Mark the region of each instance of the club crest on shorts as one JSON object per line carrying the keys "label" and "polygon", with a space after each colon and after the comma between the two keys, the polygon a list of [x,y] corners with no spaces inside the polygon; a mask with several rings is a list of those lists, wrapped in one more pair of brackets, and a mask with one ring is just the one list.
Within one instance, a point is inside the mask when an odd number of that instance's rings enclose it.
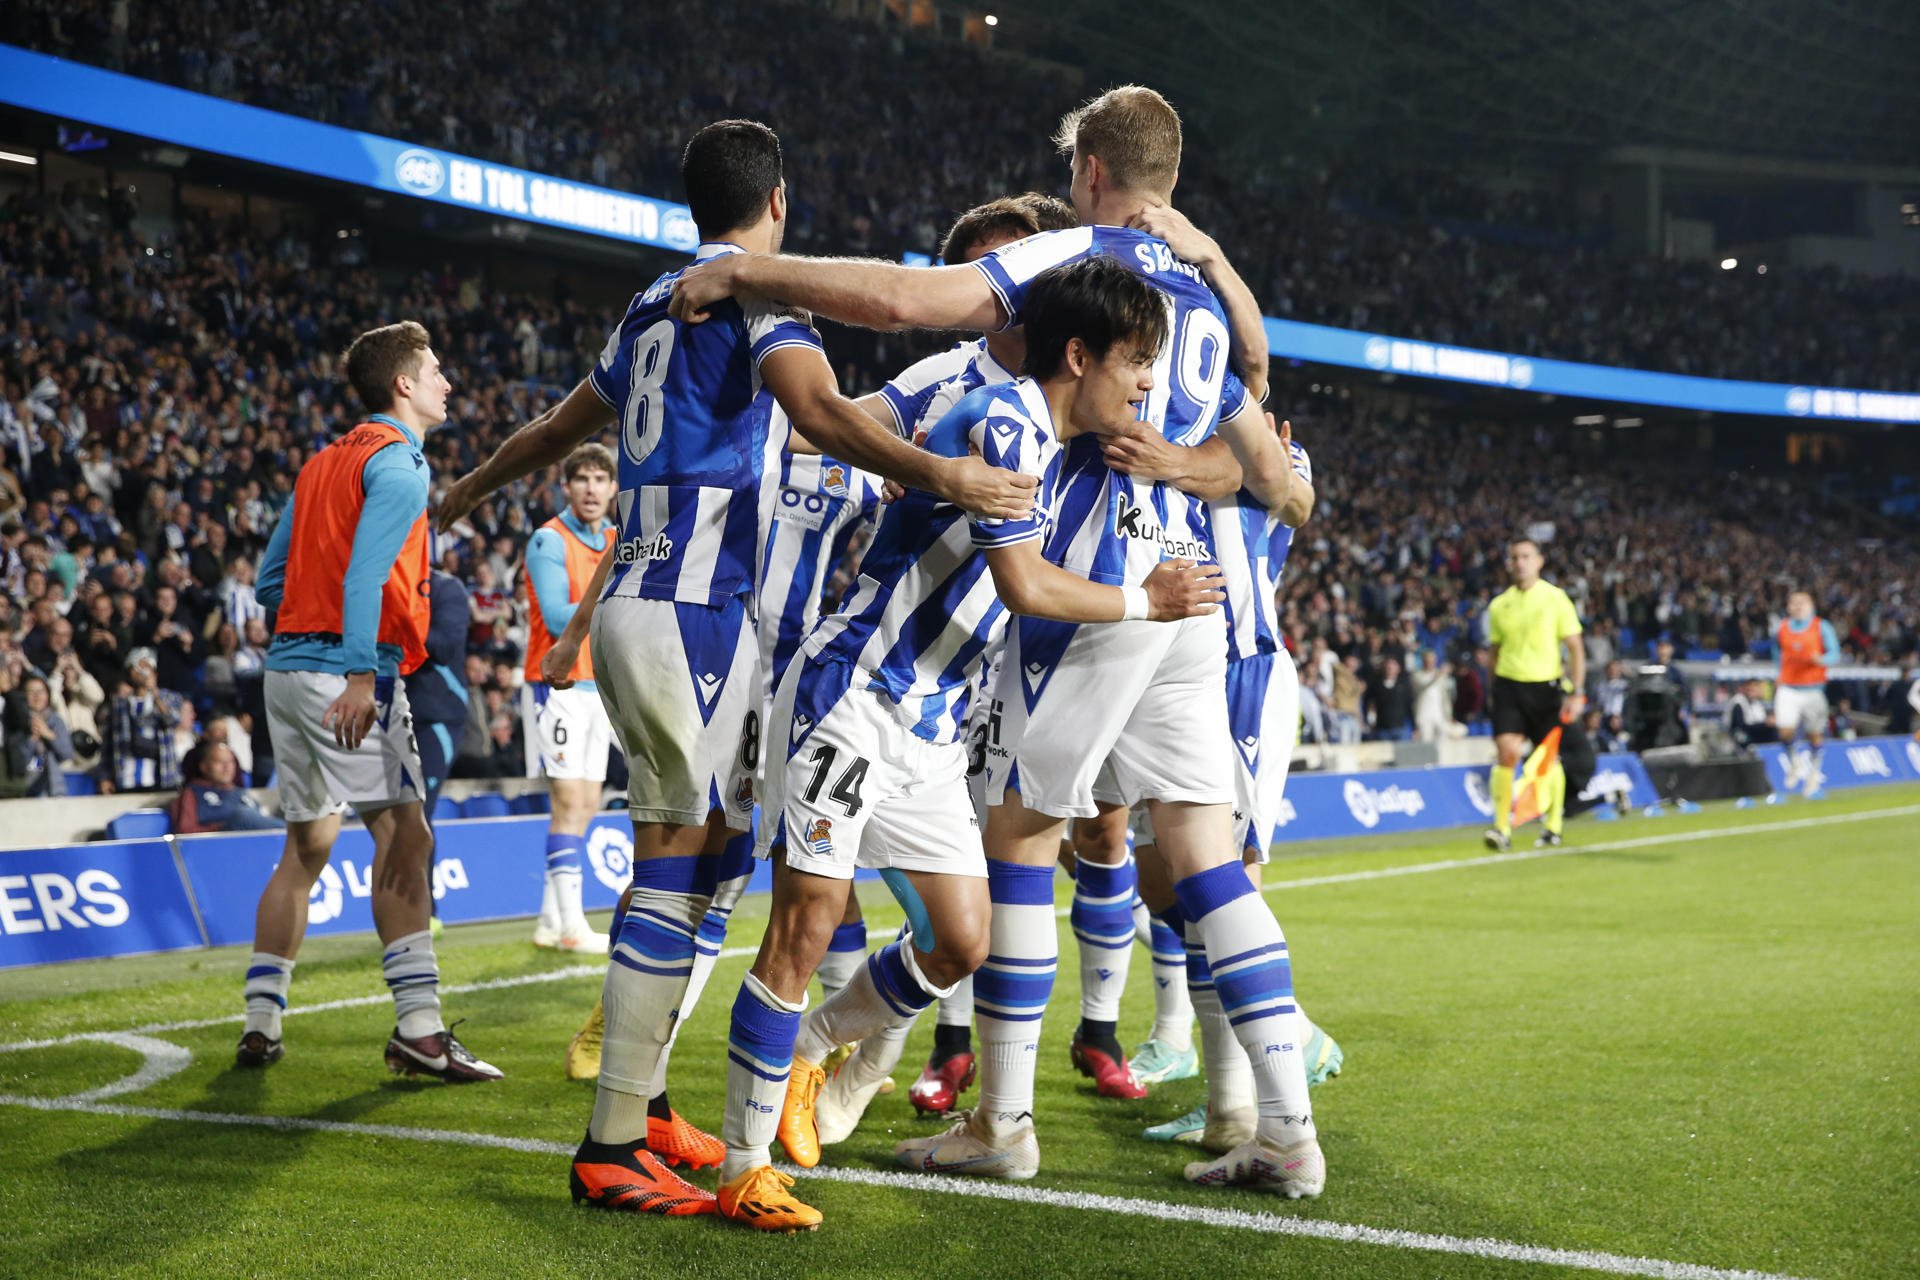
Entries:
{"label": "club crest on shorts", "polygon": [[751,777],[742,777],[734,795],[735,804],[737,808],[750,809],[754,802],[753,782]]}
{"label": "club crest on shorts", "polygon": [[805,842],[809,850],[817,856],[827,857],[832,855],[831,824],[829,819],[817,818],[808,826],[805,836]]}

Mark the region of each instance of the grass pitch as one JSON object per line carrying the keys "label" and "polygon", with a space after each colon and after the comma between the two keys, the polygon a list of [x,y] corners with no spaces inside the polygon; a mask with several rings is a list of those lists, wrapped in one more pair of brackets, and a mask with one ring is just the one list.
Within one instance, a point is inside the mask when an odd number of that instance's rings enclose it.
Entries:
{"label": "grass pitch", "polygon": [[[1077,998],[1074,943],[1062,920],[1060,984],[1044,1031],[1039,1088],[1043,1174],[1031,1184],[918,1188],[888,1172],[897,1138],[925,1131],[904,1098],[932,1031],[917,1029],[892,1095],[828,1164],[880,1185],[801,1177],[827,1224],[814,1236],[765,1238],[717,1220],[631,1220],[574,1209],[565,1192],[565,1159],[590,1110],[591,1088],[562,1079],[559,1055],[599,987],[585,974],[446,997],[463,1039],[509,1074],[502,1085],[456,1089],[390,1080],[379,1060],[391,1019],[371,937],[312,940],[291,992],[295,1009],[371,995],[374,1001],[289,1017],[287,1060],[265,1073],[230,1070],[245,951],[229,950],[0,973],[0,1038],[6,1045],[223,1017],[230,1022],[146,1033],[192,1054],[185,1069],[133,1091],[71,1102],[123,1079],[150,1060],[132,1048],[91,1040],[0,1051],[0,1276],[717,1276],[1283,1276],[1345,1277],[1773,1274],[1834,1278],[1920,1275],[1920,1001],[1920,788],[1879,788],[1809,804],[1574,827],[1563,856],[1485,861],[1472,832],[1286,854],[1267,869],[1305,1007],[1346,1049],[1346,1074],[1315,1092],[1330,1175],[1324,1198],[1299,1204],[1189,1188],[1178,1173],[1194,1149],[1145,1143],[1136,1134],[1202,1099],[1199,1080],[1163,1085],[1140,1104],[1100,1100],[1066,1063]],[[671,1093],[683,1114],[717,1130],[724,1091],[725,1017],[746,959],[723,962],[675,1055]],[[532,950],[517,923],[451,929],[439,947],[448,986],[548,975],[579,963]],[[1150,964],[1137,950],[1121,1034],[1137,1041],[1151,1020]],[[757,942],[765,900],[749,899],[737,914],[731,947]],[[418,1139],[419,1129],[522,1140],[523,1149]],[[899,916],[883,892],[863,892],[876,937]],[[70,1099],[63,1110],[36,1109],[20,1099]],[[317,1127],[261,1128],[259,1116]]]}

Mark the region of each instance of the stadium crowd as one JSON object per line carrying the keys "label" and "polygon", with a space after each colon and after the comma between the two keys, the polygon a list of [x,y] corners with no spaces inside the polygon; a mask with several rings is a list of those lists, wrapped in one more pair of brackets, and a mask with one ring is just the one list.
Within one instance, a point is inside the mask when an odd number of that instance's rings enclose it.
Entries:
{"label": "stadium crowd", "polygon": [[[664,196],[676,191],[679,149],[695,127],[719,115],[753,115],[782,130],[794,200],[789,247],[810,252],[931,252],[949,218],[990,193],[1063,186],[1063,168],[1045,141],[1061,111],[1080,93],[1062,74],[958,42],[830,17],[824,4],[790,0],[779,20],[730,0],[676,0],[639,9],[564,9],[494,0],[490,20],[417,41],[442,15],[420,0],[323,6],[311,0],[262,7],[239,0],[190,0],[168,7],[122,0],[23,0],[0,13],[0,40],[233,99],[626,190]],[[1208,164],[1207,148],[1192,150],[1179,189],[1186,211],[1221,240],[1272,315],[1533,355],[1702,375],[1907,391],[1920,385],[1920,312],[1904,282],[1821,269],[1780,269],[1766,275],[1620,256],[1598,247],[1593,229],[1571,227],[1551,198],[1487,193],[1431,172],[1359,169],[1340,173],[1275,171],[1260,157]],[[229,33],[211,49],[171,38],[180,29]]]}
{"label": "stadium crowd", "polygon": [[[107,790],[174,789],[212,769],[263,779],[272,766],[258,700],[267,622],[251,591],[254,565],[303,460],[353,417],[333,361],[360,316],[415,315],[431,328],[457,378],[451,429],[427,440],[437,484],[464,473],[583,374],[610,320],[573,304],[502,296],[451,270],[417,273],[389,286],[365,267],[315,268],[298,245],[265,243],[191,220],[168,253],[148,256],[129,232],[22,199],[0,221],[0,672],[12,785],[34,794],[58,794],[71,770]],[[1511,480],[1511,435],[1317,396],[1290,410],[1316,464],[1320,509],[1295,550],[1284,588],[1285,623],[1306,686],[1309,739],[1453,737],[1484,725],[1486,680],[1475,624],[1502,580],[1502,539],[1553,511],[1548,566],[1592,622],[1589,648],[1596,705],[1611,705],[1609,659],[1646,656],[1659,636],[1686,653],[1764,653],[1788,583],[1818,583],[1819,605],[1857,659],[1908,662],[1919,638],[1905,560],[1861,555],[1851,537],[1790,501],[1789,481],[1705,485],[1651,462]],[[528,536],[563,501],[554,477],[516,486],[436,548],[437,564],[466,583],[473,607],[466,671],[471,706],[456,772],[497,778],[524,772],[516,695],[527,620],[522,556]],[[1861,689],[1852,705],[1873,710],[1883,691]]]}

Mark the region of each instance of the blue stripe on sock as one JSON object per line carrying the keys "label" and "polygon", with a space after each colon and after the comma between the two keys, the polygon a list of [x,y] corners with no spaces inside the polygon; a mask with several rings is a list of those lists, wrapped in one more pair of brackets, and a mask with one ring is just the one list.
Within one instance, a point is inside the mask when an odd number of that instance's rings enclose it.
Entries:
{"label": "blue stripe on sock", "polygon": [[730,1050],[728,1056],[730,1061],[744,1068],[754,1075],[771,1082],[778,1083],[785,1083],[789,1078],[789,1074],[783,1074],[771,1073],[762,1069],[754,1063],[741,1055]]}
{"label": "blue stripe on sock", "polygon": [[583,869],[586,841],[584,836],[568,834],[550,833],[546,839],[546,866],[549,871],[568,870],[578,872]]}
{"label": "blue stripe on sock", "polygon": [[895,941],[877,951],[866,963],[877,990],[897,1017],[908,1017],[926,1008],[932,1001],[932,996],[922,988],[907,968],[902,952],[903,942]]}
{"label": "blue stripe on sock", "polygon": [[1054,866],[1035,867],[988,859],[989,899],[996,904],[1053,906],[1054,901]]}
{"label": "blue stripe on sock", "polygon": [[[1003,1011],[1034,1009],[1043,1010],[1049,999],[1055,982],[1056,969],[1051,965],[1043,971],[1025,972],[1010,972],[993,967],[991,961],[974,974],[975,1007],[984,1006]],[[1010,1012],[995,1016],[1011,1016]]]}
{"label": "blue stripe on sock", "polygon": [[1174,885],[1177,900],[1188,921],[1198,922],[1218,908],[1255,892],[1241,863],[1232,861],[1186,877]]}
{"label": "blue stripe on sock", "polygon": [[1214,973],[1214,981],[1224,1009],[1230,1013],[1267,1001],[1292,998],[1290,962],[1283,956],[1270,961],[1238,970],[1230,974]]}
{"label": "blue stripe on sock", "polygon": [[[747,983],[743,983],[733,1005],[729,1037],[730,1051],[735,1050],[770,1068],[784,1069],[790,1065],[801,1016],[799,1012],[770,1007],[754,994]],[[770,1079],[785,1079],[784,1075],[766,1077]],[[751,1063],[744,1063],[761,1074]]]}
{"label": "blue stripe on sock", "polygon": [[1150,947],[1156,961],[1164,964],[1184,963],[1185,955],[1184,943],[1179,934],[1156,917],[1150,924]]}
{"label": "blue stripe on sock", "polygon": [[829,952],[859,952],[864,953],[867,947],[868,935],[864,920],[848,923],[843,923],[834,930],[828,948]]}
{"label": "blue stripe on sock", "polygon": [[248,969],[246,973],[246,979],[250,981],[257,978],[270,977],[277,977],[286,975],[288,971],[270,965],[268,966],[255,966]]}
{"label": "blue stripe on sock", "polygon": [[1284,1003],[1273,1007],[1240,1014],[1228,1018],[1229,1025],[1237,1026],[1267,1017],[1287,1015],[1297,1012],[1297,1005],[1290,1003]]}
{"label": "blue stripe on sock", "polygon": [[1287,954],[1287,948],[1284,940],[1248,950],[1219,960],[1210,960],[1211,967],[1217,971],[1260,956],[1271,954],[1283,955]]}
{"label": "blue stripe on sock", "polygon": [[692,971],[692,962],[679,966],[663,965],[654,965],[641,962],[619,951],[614,951],[610,957],[613,961],[637,972],[666,977],[681,977],[689,975]]}
{"label": "blue stripe on sock", "polygon": [[1126,906],[1130,909],[1130,901],[1137,884],[1137,874],[1133,863],[1128,862],[1117,865],[1104,865],[1081,862],[1075,882],[1075,898],[1109,899],[1125,894],[1129,900]]}
{"label": "blue stripe on sock", "polygon": [[636,889],[651,889],[665,892],[686,894],[694,892],[700,869],[700,856],[695,855],[679,857],[658,857],[638,860],[633,864],[632,883]]}

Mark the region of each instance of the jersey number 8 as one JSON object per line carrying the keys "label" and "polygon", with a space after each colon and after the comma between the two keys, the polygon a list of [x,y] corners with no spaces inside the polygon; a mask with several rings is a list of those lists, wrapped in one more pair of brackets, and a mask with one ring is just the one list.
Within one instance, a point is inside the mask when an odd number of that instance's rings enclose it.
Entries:
{"label": "jersey number 8", "polygon": [[622,445],[628,461],[637,464],[645,460],[659,444],[664,420],[662,388],[667,375],[676,334],[675,322],[665,317],[644,330],[634,342],[629,390],[622,427]]}

